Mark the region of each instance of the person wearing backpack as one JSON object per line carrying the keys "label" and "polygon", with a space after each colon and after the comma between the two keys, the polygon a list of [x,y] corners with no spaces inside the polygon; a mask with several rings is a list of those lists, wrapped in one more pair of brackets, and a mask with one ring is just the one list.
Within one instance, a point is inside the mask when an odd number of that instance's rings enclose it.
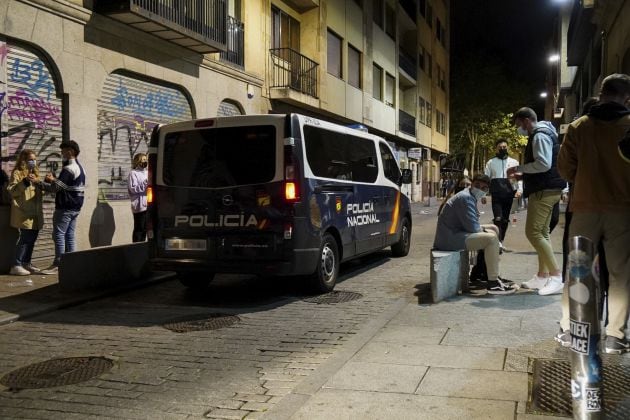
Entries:
{"label": "person wearing backpack", "polygon": [[554,205],[560,200],[562,191],[566,185],[566,181],[560,177],[557,168],[557,158],[560,145],[555,127],[549,121],[538,121],[536,113],[530,108],[524,107],[515,112],[513,119],[519,134],[528,136],[528,140],[524,154],[524,164],[507,169],[507,176],[517,178],[522,177],[523,185],[523,196],[528,198],[528,207],[525,230],[526,237],[537,252],[538,260],[538,270],[531,280],[522,283],[521,287],[538,290],[539,295],[561,294],[563,287],[561,269],[555,257],[550,239],[550,222]]}

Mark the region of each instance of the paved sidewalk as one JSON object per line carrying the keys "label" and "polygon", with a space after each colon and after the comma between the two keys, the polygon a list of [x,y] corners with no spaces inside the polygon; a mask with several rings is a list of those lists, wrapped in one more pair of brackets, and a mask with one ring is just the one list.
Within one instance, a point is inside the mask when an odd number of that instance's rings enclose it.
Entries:
{"label": "paved sidewalk", "polygon": [[[566,358],[568,353],[553,340],[560,314],[560,295],[544,296],[522,289],[510,296],[479,296],[465,295],[431,305],[428,274],[419,281],[414,299],[402,299],[364,329],[338,354],[296,388],[262,418],[267,419],[442,419],[551,419],[555,417],[527,414],[528,387],[534,358]],[[525,212],[516,214],[518,221],[508,229],[505,246],[514,251],[502,255],[502,276],[519,282],[528,280],[537,270],[537,258],[524,235]],[[552,236],[557,259],[561,262],[561,241],[564,218],[561,214],[561,223]],[[491,218],[491,205],[480,206],[483,223]]]}

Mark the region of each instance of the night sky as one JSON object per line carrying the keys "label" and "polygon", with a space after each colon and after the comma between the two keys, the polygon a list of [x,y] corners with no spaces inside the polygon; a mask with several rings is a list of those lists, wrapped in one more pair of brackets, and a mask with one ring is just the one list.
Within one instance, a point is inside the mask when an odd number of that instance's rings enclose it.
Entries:
{"label": "night sky", "polygon": [[[553,33],[553,24],[556,18],[558,9],[557,0],[451,0],[451,72],[457,72],[458,58],[467,53],[473,53],[482,56],[491,55],[503,62],[508,73],[530,85],[536,98],[545,88],[545,75],[549,65],[548,56],[551,51],[551,37]],[[537,108],[544,104],[522,104]]]}

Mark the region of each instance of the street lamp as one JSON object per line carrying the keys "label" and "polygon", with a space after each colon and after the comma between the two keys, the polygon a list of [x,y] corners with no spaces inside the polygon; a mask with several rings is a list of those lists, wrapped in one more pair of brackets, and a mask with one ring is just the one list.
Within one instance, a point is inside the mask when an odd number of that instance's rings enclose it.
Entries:
{"label": "street lamp", "polygon": [[548,95],[547,92],[541,92],[540,95],[541,98],[547,98]]}
{"label": "street lamp", "polygon": [[560,59],[560,58],[559,54],[553,54],[549,56],[548,59],[549,62],[552,63],[558,62]]}

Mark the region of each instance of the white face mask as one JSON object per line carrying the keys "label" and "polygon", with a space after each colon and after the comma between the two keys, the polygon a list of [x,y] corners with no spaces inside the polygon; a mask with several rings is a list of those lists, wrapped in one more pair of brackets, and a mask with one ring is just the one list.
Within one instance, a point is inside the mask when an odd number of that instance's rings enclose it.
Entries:
{"label": "white face mask", "polygon": [[476,200],[478,200],[484,197],[487,194],[484,191],[475,187],[471,187],[470,190],[471,193]]}
{"label": "white face mask", "polygon": [[519,126],[517,129],[517,133],[522,136],[528,136],[529,134],[527,130]]}

